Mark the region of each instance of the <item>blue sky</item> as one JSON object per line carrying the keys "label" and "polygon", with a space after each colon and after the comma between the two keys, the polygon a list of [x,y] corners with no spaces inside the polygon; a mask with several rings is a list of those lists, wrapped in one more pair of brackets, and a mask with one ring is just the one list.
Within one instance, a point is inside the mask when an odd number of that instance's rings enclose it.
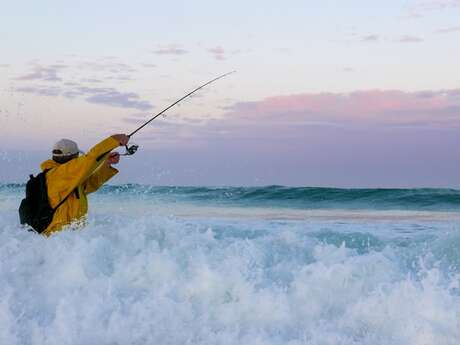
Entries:
{"label": "blue sky", "polygon": [[10,2],[2,5],[0,16],[0,124],[5,142],[0,152],[3,165],[0,181],[19,181],[46,158],[52,143],[62,137],[73,138],[85,150],[109,134],[131,131],[146,119],[201,83],[233,69],[237,73],[212,85],[157,120],[132,140],[141,145],[140,153],[120,165],[125,171],[114,181],[160,184],[239,185],[266,184],[377,187],[431,186],[460,187],[459,162],[460,89],[457,70],[460,56],[460,0],[412,0],[379,2],[359,1],[287,1],[218,2],[212,1],[179,1],[157,2],[146,1]]}

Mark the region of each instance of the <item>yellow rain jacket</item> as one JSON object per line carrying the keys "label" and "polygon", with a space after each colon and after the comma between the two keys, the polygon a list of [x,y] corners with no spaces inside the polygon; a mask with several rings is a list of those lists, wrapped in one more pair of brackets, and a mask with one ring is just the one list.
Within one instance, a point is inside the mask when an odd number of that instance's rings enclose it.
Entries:
{"label": "yellow rain jacket", "polygon": [[41,164],[41,170],[51,169],[46,174],[47,189],[50,206],[54,208],[68,195],[67,200],[55,211],[51,224],[41,233],[47,236],[62,229],[66,225],[74,221],[84,219],[88,209],[88,203],[86,195],[95,191],[119,171],[105,163],[109,152],[119,146],[119,142],[115,138],[109,137],[95,146],[86,154],[62,164],[58,163],[53,160],[47,160]]}

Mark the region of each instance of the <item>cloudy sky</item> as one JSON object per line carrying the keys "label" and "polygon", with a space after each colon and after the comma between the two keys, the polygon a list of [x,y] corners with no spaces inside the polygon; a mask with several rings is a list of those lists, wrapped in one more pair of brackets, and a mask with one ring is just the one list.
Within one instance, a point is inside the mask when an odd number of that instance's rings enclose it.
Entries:
{"label": "cloudy sky", "polygon": [[460,0],[350,1],[203,1],[78,1],[44,0],[39,2],[17,0],[2,3],[0,15],[0,129],[3,141],[0,151],[0,182],[21,182],[48,157],[52,143],[61,138],[75,139],[84,151],[110,134],[130,132],[151,116],[199,85],[232,69],[236,73],[209,86],[156,120],[132,139],[141,147],[135,156],[124,159],[114,183],[131,182],[160,185],[291,185],[355,187],[460,187],[460,80],[458,70],[460,59]]}

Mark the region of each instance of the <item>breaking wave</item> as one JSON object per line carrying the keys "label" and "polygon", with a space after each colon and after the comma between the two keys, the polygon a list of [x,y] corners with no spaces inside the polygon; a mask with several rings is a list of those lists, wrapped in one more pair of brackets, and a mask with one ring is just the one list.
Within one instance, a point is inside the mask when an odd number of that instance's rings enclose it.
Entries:
{"label": "breaking wave", "polygon": [[[460,338],[460,238],[457,190],[338,190],[334,189],[269,187],[261,188],[211,188],[151,187],[134,185],[110,186],[91,196],[88,223],[84,229],[61,232],[47,239],[26,231],[18,225],[17,208],[25,187],[21,185],[3,185],[0,190],[0,344],[120,344],[218,344],[417,345],[421,344],[456,345]],[[281,216],[293,212],[301,212],[300,208],[311,208],[313,212],[296,218]],[[266,217],[264,213],[274,206],[281,207],[280,217]],[[358,217],[346,218],[347,211],[354,214],[358,206],[365,210]],[[399,216],[408,209],[416,209],[409,218]],[[441,217],[427,215],[438,214],[440,210],[451,210]],[[235,211],[237,216],[221,216]],[[210,206],[220,208],[216,214]]]}

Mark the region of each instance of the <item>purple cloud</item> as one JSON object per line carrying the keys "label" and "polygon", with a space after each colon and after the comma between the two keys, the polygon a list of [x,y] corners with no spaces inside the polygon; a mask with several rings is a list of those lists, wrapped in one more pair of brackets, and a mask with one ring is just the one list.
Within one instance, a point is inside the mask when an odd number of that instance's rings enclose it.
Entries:
{"label": "purple cloud", "polygon": [[62,88],[57,87],[45,86],[30,86],[28,87],[19,87],[15,89],[16,92],[25,93],[29,93],[34,94],[40,96],[59,96],[62,92]]}
{"label": "purple cloud", "polygon": [[134,113],[136,114],[131,114],[131,115],[122,119],[122,121],[127,122],[125,123],[138,124],[143,123],[148,120],[148,115],[144,113]]}
{"label": "purple cloud", "polygon": [[131,92],[121,92],[113,88],[96,88],[77,86],[70,86],[66,88],[43,86],[29,86],[27,87],[19,87],[15,89],[18,92],[35,94],[39,96],[62,96],[71,99],[79,97],[84,97],[87,102],[95,104],[100,104],[115,107],[137,109],[143,111],[152,109],[153,107],[151,103],[140,99],[138,94]]}
{"label": "purple cloud", "polygon": [[58,72],[68,67],[66,65],[54,64],[56,65],[44,66],[35,66],[34,71],[25,75],[16,78],[16,80],[25,81],[35,80],[57,82],[62,80],[62,78],[58,77]]}
{"label": "purple cloud", "polygon": [[416,18],[422,17],[424,13],[432,11],[436,11],[452,9],[460,6],[460,0],[426,0],[417,3],[416,5],[411,6],[410,11],[410,16]]}
{"label": "purple cloud", "polygon": [[[257,176],[264,184],[287,183],[300,185],[383,186],[401,186],[407,183],[422,185],[446,185],[454,182],[458,186],[458,175],[441,173],[458,169],[458,136],[460,129],[460,89],[449,90],[428,90],[416,92],[369,90],[346,93],[308,93],[270,97],[259,101],[235,103],[222,118],[209,120],[203,123],[187,122],[174,118],[174,122],[160,120],[152,126],[146,127],[138,138],[146,148],[150,145],[160,155],[164,155],[165,162],[178,162],[186,166],[195,166],[203,168],[203,179],[195,183],[230,183],[239,184]],[[141,114],[124,119],[128,123],[138,126],[142,119]],[[239,173],[243,176],[241,180],[234,182]]]}
{"label": "purple cloud", "polygon": [[[63,70],[71,67],[59,63],[43,66],[36,62],[31,62],[33,68],[32,72],[18,77],[16,80],[23,81],[56,82],[61,81],[62,88],[56,88],[40,85],[28,85],[24,87],[17,88],[15,91],[43,96],[60,96],[71,99],[82,97],[89,103],[102,104],[113,107],[129,108],[136,109],[143,111],[154,108],[149,102],[141,99],[138,94],[131,92],[122,92],[114,88],[106,87],[88,87],[71,80],[63,80],[59,74]],[[133,79],[129,73],[137,71],[129,65],[115,61],[115,58],[108,57],[94,61],[79,62],[76,66],[80,74],[82,70],[91,70],[90,78],[82,76],[80,80],[88,85],[95,84],[101,84],[105,80],[115,80],[118,84],[121,81],[128,81]]]}
{"label": "purple cloud", "polygon": [[82,79],[83,82],[94,83],[99,83],[104,81],[102,80],[113,80],[122,81],[133,80],[133,73],[137,72],[137,70],[128,64],[112,61],[116,59],[111,57],[105,57],[107,58],[102,58],[97,61],[88,61],[80,62],[77,66],[79,70],[87,70],[91,71],[91,78]]}
{"label": "purple cloud", "polygon": [[[376,90],[360,91],[349,93],[329,93],[288,95],[272,97],[253,102],[239,102],[229,108],[224,117],[218,119],[198,120],[198,122],[174,118],[175,122],[159,121],[152,133],[147,129],[143,137],[160,141],[173,139],[180,145],[209,145],[226,142],[230,145],[241,144],[266,150],[265,146],[283,146],[294,151],[299,143],[304,143],[307,132],[314,136],[316,130],[325,130],[342,131],[346,130],[361,131],[389,129],[389,130],[460,130],[460,89],[452,90],[431,90],[415,92],[407,92],[395,90],[384,91]],[[142,117],[132,116],[125,119],[126,122],[137,124],[144,121]]]}
{"label": "purple cloud", "polygon": [[134,79],[130,76],[126,75],[120,75],[115,77],[111,77],[108,79],[112,79],[122,81],[129,81]]}
{"label": "purple cloud", "polygon": [[89,97],[84,99],[90,103],[98,104],[102,104],[115,107],[128,108],[143,110],[148,110],[154,108],[148,101],[144,101],[140,100],[138,95],[134,93],[121,93],[117,91],[110,91],[108,92],[100,93]]}
{"label": "purple cloud", "polygon": [[367,35],[362,37],[361,40],[361,41],[366,42],[375,42],[379,40],[379,36],[374,34],[375,35]]}
{"label": "purple cloud", "polygon": [[399,42],[404,43],[416,43],[423,42],[423,39],[419,37],[415,36],[405,35],[406,36],[402,36],[399,40]]}
{"label": "purple cloud", "polygon": [[460,26],[453,26],[455,27],[450,27],[436,30],[436,33],[443,34],[451,33],[456,32],[460,32]]}
{"label": "purple cloud", "polygon": [[430,1],[425,1],[418,6],[423,9],[432,10],[447,9],[456,7],[460,7],[460,1],[458,0],[428,0]]}
{"label": "purple cloud", "polygon": [[101,61],[103,62],[95,61],[87,61],[79,63],[78,68],[81,69],[87,69],[98,72],[104,71],[102,72],[121,73],[129,73],[136,72],[136,69],[127,64],[123,63],[119,63],[108,60]]}
{"label": "purple cloud", "polygon": [[101,88],[79,87],[71,90],[68,94],[64,94],[65,97],[72,98],[78,96],[86,96],[85,100],[90,103],[107,105],[114,107],[129,108],[141,110],[148,110],[154,107],[147,101],[140,100],[140,96],[132,92],[120,92],[113,88]]}
{"label": "purple cloud", "polygon": [[183,55],[188,53],[188,51],[176,45],[168,45],[170,46],[165,46],[153,51],[154,54],[163,55]]}
{"label": "purple cloud", "polygon": [[102,83],[102,80],[94,78],[85,78],[80,80],[83,82],[92,83]]}

